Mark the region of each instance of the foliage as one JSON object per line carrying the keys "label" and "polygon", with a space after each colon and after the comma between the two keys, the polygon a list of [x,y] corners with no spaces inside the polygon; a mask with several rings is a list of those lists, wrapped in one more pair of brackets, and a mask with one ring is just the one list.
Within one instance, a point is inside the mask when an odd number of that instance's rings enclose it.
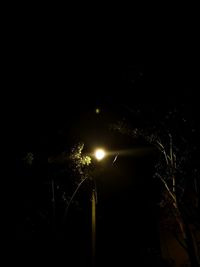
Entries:
{"label": "foliage", "polygon": [[83,143],[79,143],[73,147],[69,156],[70,166],[75,176],[75,178],[77,178],[76,184],[77,184],[75,189],[72,195],[67,203],[65,210],[64,217],[64,222],[66,219],[69,208],[75,197],[80,187],[86,180],[91,178],[91,170],[89,167],[91,163],[91,157],[88,156],[83,154],[82,152],[83,152],[84,145]]}
{"label": "foliage", "polygon": [[25,163],[29,166],[32,166],[34,160],[34,156],[32,152],[28,152],[24,158],[23,159]]}
{"label": "foliage", "polygon": [[83,154],[84,144],[82,143],[80,143],[76,145],[71,149],[71,152],[69,156],[70,164],[70,166],[72,170],[81,180],[85,178],[85,177],[90,174],[88,173],[89,169],[88,168],[91,163],[91,157],[88,156]]}
{"label": "foliage", "polygon": [[[162,208],[161,217],[161,225],[176,234],[176,236],[181,235],[182,239],[179,243],[184,245],[182,246],[186,248],[192,264],[192,266],[196,266],[197,262],[195,254],[195,240],[192,239],[188,224],[187,216],[191,218],[191,211],[186,217],[185,208],[184,196],[188,183],[192,183],[197,179],[193,176],[194,172],[194,168],[191,163],[192,161],[192,156],[196,148],[187,135],[187,129],[183,128],[183,123],[185,124],[186,120],[185,119],[180,122],[176,115],[172,112],[168,112],[173,118],[173,123],[170,124],[169,120],[169,116],[165,116],[165,120],[160,120],[162,121],[152,119],[147,122],[142,116],[141,118],[142,122],[139,123],[138,127],[132,127],[132,123],[128,123],[124,120],[112,125],[112,129],[126,135],[135,138],[141,138],[158,150],[158,160],[155,166],[154,178],[158,178],[161,182],[162,186],[162,198],[160,202],[160,207]],[[192,209],[199,208],[194,206],[193,205]],[[192,132],[196,132],[194,128]],[[184,132],[179,130],[184,129]]]}

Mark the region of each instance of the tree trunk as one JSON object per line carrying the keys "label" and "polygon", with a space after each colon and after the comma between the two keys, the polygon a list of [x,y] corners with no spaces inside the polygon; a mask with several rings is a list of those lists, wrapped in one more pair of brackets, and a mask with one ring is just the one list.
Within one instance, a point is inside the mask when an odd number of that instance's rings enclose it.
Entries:
{"label": "tree trunk", "polygon": [[189,225],[187,221],[187,220],[183,214],[183,219],[185,230],[186,237],[185,241],[187,246],[187,250],[191,265],[191,267],[200,267],[200,264],[197,256],[196,253],[194,242]]}

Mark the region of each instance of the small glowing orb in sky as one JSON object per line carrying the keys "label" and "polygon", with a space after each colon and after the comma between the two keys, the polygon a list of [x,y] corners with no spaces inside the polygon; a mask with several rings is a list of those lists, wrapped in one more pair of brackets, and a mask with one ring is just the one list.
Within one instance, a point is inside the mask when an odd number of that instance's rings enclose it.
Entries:
{"label": "small glowing orb in sky", "polygon": [[105,157],[105,151],[102,149],[98,149],[95,151],[95,155],[96,159],[100,161],[101,160]]}
{"label": "small glowing orb in sky", "polygon": [[98,108],[95,109],[96,114],[99,114],[100,113],[100,109]]}

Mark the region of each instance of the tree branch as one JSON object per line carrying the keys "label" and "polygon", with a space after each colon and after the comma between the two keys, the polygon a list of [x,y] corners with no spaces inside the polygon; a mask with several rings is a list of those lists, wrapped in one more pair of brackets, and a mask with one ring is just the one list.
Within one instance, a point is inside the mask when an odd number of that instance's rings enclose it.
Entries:
{"label": "tree branch", "polygon": [[64,218],[64,222],[65,222],[67,215],[70,205],[74,198],[78,190],[83,183],[84,181],[88,179],[88,177],[87,177],[83,179],[78,185],[70,199],[70,201],[69,201],[65,210]]}

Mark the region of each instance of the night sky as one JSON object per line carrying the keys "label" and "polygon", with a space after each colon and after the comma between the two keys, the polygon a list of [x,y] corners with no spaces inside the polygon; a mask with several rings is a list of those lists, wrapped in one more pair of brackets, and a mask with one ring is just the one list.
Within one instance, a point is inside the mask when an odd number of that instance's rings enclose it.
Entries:
{"label": "night sky", "polygon": [[[80,190],[75,203],[70,207],[69,218],[64,227],[61,223],[64,206],[60,196],[72,186],[67,183],[63,164],[56,166],[49,166],[48,159],[58,157],[64,153],[68,153],[73,146],[79,142],[84,142],[84,153],[91,153],[97,146],[103,146],[108,151],[119,151],[130,150],[139,152],[122,155],[120,153],[114,165],[111,164],[116,154],[106,157],[105,162],[96,166],[96,173],[98,195],[97,214],[97,260],[98,266],[113,266],[118,263],[122,266],[134,266],[137,261],[141,262],[141,266],[152,266],[154,259],[149,250],[159,250],[158,223],[158,203],[160,195],[160,187],[153,177],[155,160],[157,156],[154,150],[141,140],[135,140],[125,135],[110,130],[110,125],[124,119],[131,121],[131,127],[136,127],[138,122],[133,119],[132,113],[141,109],[149,122],[156,113],[157,119],[162,119],[167,110],[176,109],[181,118],[186,118],[186,135],[190,141],[193,137],[188,128],[193,127],[196,135],[199,131],[198,120],[199,105],[197,95],[197,71],[194,64],[194,55],[190,54],[186,56],[167,54],[148,59],[144,56],[145,52],[139,53],[136,47],[132,52],[127,52],[125,48],[120,54],[112,46],[101,50],[80,49],[78,45],[72,44],[67,48],[57,46],[54,50],[36,42],[31,44],[29,40],[17,49],[15,61],[13,82],[17,88],[13,97],[16,108],[13,115],[15,121],[14,132],[16,144],[16,179],[17,205],[15,225],[16,229],[16,243],[22,245],[30,255],[30,260],[38,253],[38,247],[43,246],[50,247],[49,253],[40,252],[43,256],[53,252],[54,258],[65,259],[65,266],[89,266],[90,260],[91,233],[90,186],[86,183]],[[55,179],[56,214],[55,219],[56,231],[52,229],[52,213],[50,183],[51,179]],[[30,151],[33,156],[33,166],[28,168],[23,160]],[[100,110],[98,115],[95,111],[96,107]],[[18,256],[23,259],[23,255],[19,252]]]}

